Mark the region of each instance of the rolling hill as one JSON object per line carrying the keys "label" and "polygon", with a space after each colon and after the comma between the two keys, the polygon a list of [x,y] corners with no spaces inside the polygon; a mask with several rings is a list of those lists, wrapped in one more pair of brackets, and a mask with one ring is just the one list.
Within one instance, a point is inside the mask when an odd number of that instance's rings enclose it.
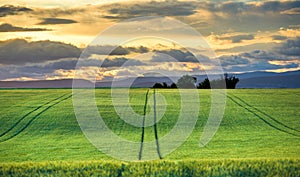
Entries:
{"label": "rolling hill", "polygon": [[[300,88],[300,71],[292,71],[290,72],[277,73],[269,72],[253,72],[249,73],[235,74],[241,81],[237,84],[237,88]],[[25,81],[0,81],[0,88],[72,88],[73,79],[63,79],[61,80],[47,80]],[[132,87],[151,87],[157,82],[161,83],[165,82],[169,84],[178,80],[178,77],[174,77],[170,78],[166,77],[148,76],[146,77],[128,78],[114,82],[114,86],[121,87],[127,87],[129,84]],[[95,87],[111,87],[113,81],[100,81],[95,83]],[[80,87],[93,87],[94,84],[92,82],[85,80],[78,80]],[[205,75],[196,75],[198,82],[200,82],[204,80],[207,76]]]}

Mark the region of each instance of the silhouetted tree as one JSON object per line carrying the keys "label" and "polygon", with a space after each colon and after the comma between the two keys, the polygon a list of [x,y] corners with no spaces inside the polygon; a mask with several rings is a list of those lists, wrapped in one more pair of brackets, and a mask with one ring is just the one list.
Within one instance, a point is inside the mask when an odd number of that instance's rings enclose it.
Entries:
{"label": "silhouetted tree", "polygon": [[224,73],[226,85],[227,90],[228,89],[235,89],[236,88],[236,84],[240,81],[239,80],[237,77],[233,76],[228,77],[228,76],[227,72],[225,75]]}
{"label": "silhouetted tree", "polygon": [[197,80],[198,79],[189,75],[185,75],[180,78],[179,79],[176,85],[178,86],[176,87],[183,88],[195,88],[195,84]]}
{"label": "silhouetted tree", "polygon": [[210,88],[210,83],[208,78],[205,78],[203,82],[202,80],[202,82],[198,84],[197,88],[200,89],[210,89],[211,87]]}
{"label": "silhouetted tree", "polygon": [[226,87],[228,89],[235,89],[236,85],[239,81],[239,79],[237,77],[233,76],[228,76],[228,75],[226,72],[223,79],[218,79],[210,81],[209,80],[208,78],[204,78],[206,79],[202,82],[198,84],[197,88],[202,89],[218,88],[221,89]]}
{"label": "silhouetted tree", "polygon": [[163,87],[164,88],[168,88],[168,86],[166,82],[164,82],[162,83]]}
{"label": "silhouetted tree", "polygon": [[152,88],[163,88],[163,85],[160,83],[155,83]]}
{"label": "silhouetted tree", "polygon": [[173,82],[170,86],[170,88],[177,88],[177,85],[174,83]]}

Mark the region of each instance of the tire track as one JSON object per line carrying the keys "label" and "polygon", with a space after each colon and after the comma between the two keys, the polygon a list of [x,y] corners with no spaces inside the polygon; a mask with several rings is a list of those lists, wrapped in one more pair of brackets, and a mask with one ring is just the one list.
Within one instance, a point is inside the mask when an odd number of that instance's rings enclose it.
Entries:
{"label": "tire track", "polygon": [[[245,106],[244,106],[237,101],[227,94],[227,97],[232,101],[239,106],[243,108],[257,117],[265,123],[271,127],[279,131],[292,135],[298,137],[300,137],[300,136],[294,133],[292,133],[288,131],[274,125],[266,120],[261,116],[254,111],[250,109]],[[253,107],[251,106],[250,106],[251,108]]]}
{"label": "tire track", "polygon": [[[38,107],[38,109],[37,108],[33,110],[28,114],[25,115],[28,115],[40,109],[42,107],[53,102],[55,102],[52,104],[50,105],[37,114],[33,117],[19,130],[15,132],[15,133],[4,139],[0,140],[0,143],[4,142],[13,138],[18,135],[22,132],[38,117],[49,109],[58,104],[72,97],[72,92],[70,95],[66,97],[67,94],[64,94],[64,95],[57,98],[53,100],[48,102],[49,103],[43,104],[44,105]],[[23,117],[25,118],[22,117],[22,120],[19,120],[11,129],[10,127],[10,131],[7,131],[7,133],[9,132],[15,127],[24,119],[28,116]],[[59,100],[59,99],[63,97],[64,97],[63,99]],[[55,101],[57,101],[56,103]]]}
{"label": "tire track", "polygon": [[269,118],[275,122],[281,125],[282,126],[283,126],[291,130],[295,131],[300,132],[300,131],[291,127],[290,127],[279,121],[273,117],[264,112],[253,106],[248,103],[240,98],[236,96],[232,95],[230,96],[234,97],[239,100],[246,105],[257,111],[265,116]]}
{"label": "tire track", "polygon": [[154,102],[153,100],[154,104],[153,106],[154,112],[154,132],[155,136],[156,146],[157,153],[159,158],[162,159],[161,152],[160,154],[160,149],[158,137],[157,127],[156,116],[156,92],[154,88],[153,94],[153,98]]}
{"label": "tire track", "polygon": [[146,93],[144,106],[143,110],[143,114],[142,127],[141,141],[139,154],[138,159],[141,160],[142,158],[143,145],[144,141],[145,124],[145,122],[147,107],[148,100],[149,88]]}
{"label": "tire track", "polygon": [[68,94],[65,94],[61,96],[50,101],[48,101],[48,102],[41,105],[32,110],[23,116],[12,126],[4,132],[1,134],[0,133],[0,138],[6,134],[19,124],[22,120],[26,118],[27,116],[36,111],[44,106],[46,106],[46,105],[51,103],[52,102],[57,100],[65,96],[66,95]]}

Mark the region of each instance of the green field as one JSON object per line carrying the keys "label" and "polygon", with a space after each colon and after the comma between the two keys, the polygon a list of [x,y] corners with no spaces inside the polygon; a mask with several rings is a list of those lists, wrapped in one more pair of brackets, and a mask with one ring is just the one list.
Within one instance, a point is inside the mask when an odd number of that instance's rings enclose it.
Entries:
{"label": "green field", "polygon": [[[84,174],[89,175],[93,174],[112,175],[120,174],[127,175],[133,174],[137,176],[143,171],[148,174],[165,176],[166,174],[181,175],[217,176],[228,175],[238,176],[243,175],[300,176],[300,89],[247,89],[227,90],[227,95],[225,113],[220,127],[212,140],[203,148],[199,147],[199,141],[210,110],[211,98],[211,90],[199,90],[200,104],[200,111],[197,123],[190,137],[178,149],[159,160],[148,162],[121,162],[106,155],[98,150],[86,139],[78,124],[73,110],[71,89],[1,89],[0,94],[0,176],[37,173],[35,174],[62,174],[69,175]],[[96,89],[95,93],[98,109],[108,127],[121,137],[133,141],[139,142],[141,138],[141,128],[131,126],[120,119],[114,109],[111,98],[110,89]],[[180,96],[176,89],[156,90],[157,94],[163,95],[167,103],[166,112],[161,120],[157,123],[158,136],[162,137],[168,133],[176,123],[180,108]],[[147,89],[131,89],[130,94],[130,102],[134,111],[142,115]],[[145,132],[145,141],[149,141],[154,139],[153,127],[146,127]],[[161,111],[158,106],[157,111]]]}

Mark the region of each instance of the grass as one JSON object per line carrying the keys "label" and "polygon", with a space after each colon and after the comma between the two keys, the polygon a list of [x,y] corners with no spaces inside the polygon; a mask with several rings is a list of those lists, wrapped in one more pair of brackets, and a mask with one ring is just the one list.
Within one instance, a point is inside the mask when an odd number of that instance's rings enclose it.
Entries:
{"label": "grass", "polygon": [[[54,170],[53,174],[65,174],[56,168],[64,169],[67,163],[71,169],[77,166],[95,169],[98,164],[109,163],[102,168],[110,169],[112,165],[119,169],[124,167],[124,174],[128,174],[132,170],[137,172],[132,173],[137,175],[138,171],[146,170],[155,172],[154,168],[172,169],[172,164],[186,164],[179,169],[175,169],[169,174],[183,174],[183,169],[187,169],[189,174],[202,174],[216,176],[222,174],[235,176],[243,172],[248,176],[255,172],[272,176],[290,176],[281,174],[299,174],[300,144],[300,114],[299,110],[300,100],[300,89],[246,89],[228,90],[224,117],[220,126],[212,141],[203,148],[199,148],[199,141],[210,110],[210,90],[199,90],[200,104],[200,112],[197,123],[190,137],[175,151],[165,156],[163,161],[135,163],[119,162],[99,151],[86,139],[77,123],[72,106],[71,90],[67,89],[2,89],[0,93],[0,172],[0,176],[5,176],[16,168],[16,175],[20,169],[27,170],[31,169],[37,173],[44,174],[48,172],[41,172],[43,165],[48,164],[50,169]],[[140,142],[142,129],[125,123],[114,110],[109,89],[96,89],[95,94],[99,111],[108,127],[121,137],[133,141]],[[157,90],[157,111],[158,117],[163,108],[163,101],[160,96],[163,96],[167,104],[165,113],[157,124],[158,138],[166,135],[176,123],[180,111],[180,96],[176,90],[168,89],[166,90]],[[130,94],[130,104],[134,111],[142,115],[144,106],[146,89],[131,89]],[[145,128],[144,137],[145,141],[155,140],[153,125]],[[220,164],[215,167],[222,169],[220,173],[212,167],[208,168],[207,164]],[[118,170],[111,169],[111,174],[116,174]],[[276,167],[274,173],[269,170]],[[150,99],[153,93],[149,92]],[[71,173],[76,172],[67,170]]]}
{"label": "grass", "polygon": [[169,176],[299,176],[300,166],[300,162],[292,159],[262,159],[258,160],[248,159],[227,159],[225,160],[205,160],[199,161],[195,160],[173,161],[167,161],[135,162],[127,163],[129,162],[103,161],[75,161],[38,162],[34,163],[30,162],[14,163],[6,163],[0,165],[0,176],[32,176],[33,174],[37,176],[162,176],[160,177]]}

